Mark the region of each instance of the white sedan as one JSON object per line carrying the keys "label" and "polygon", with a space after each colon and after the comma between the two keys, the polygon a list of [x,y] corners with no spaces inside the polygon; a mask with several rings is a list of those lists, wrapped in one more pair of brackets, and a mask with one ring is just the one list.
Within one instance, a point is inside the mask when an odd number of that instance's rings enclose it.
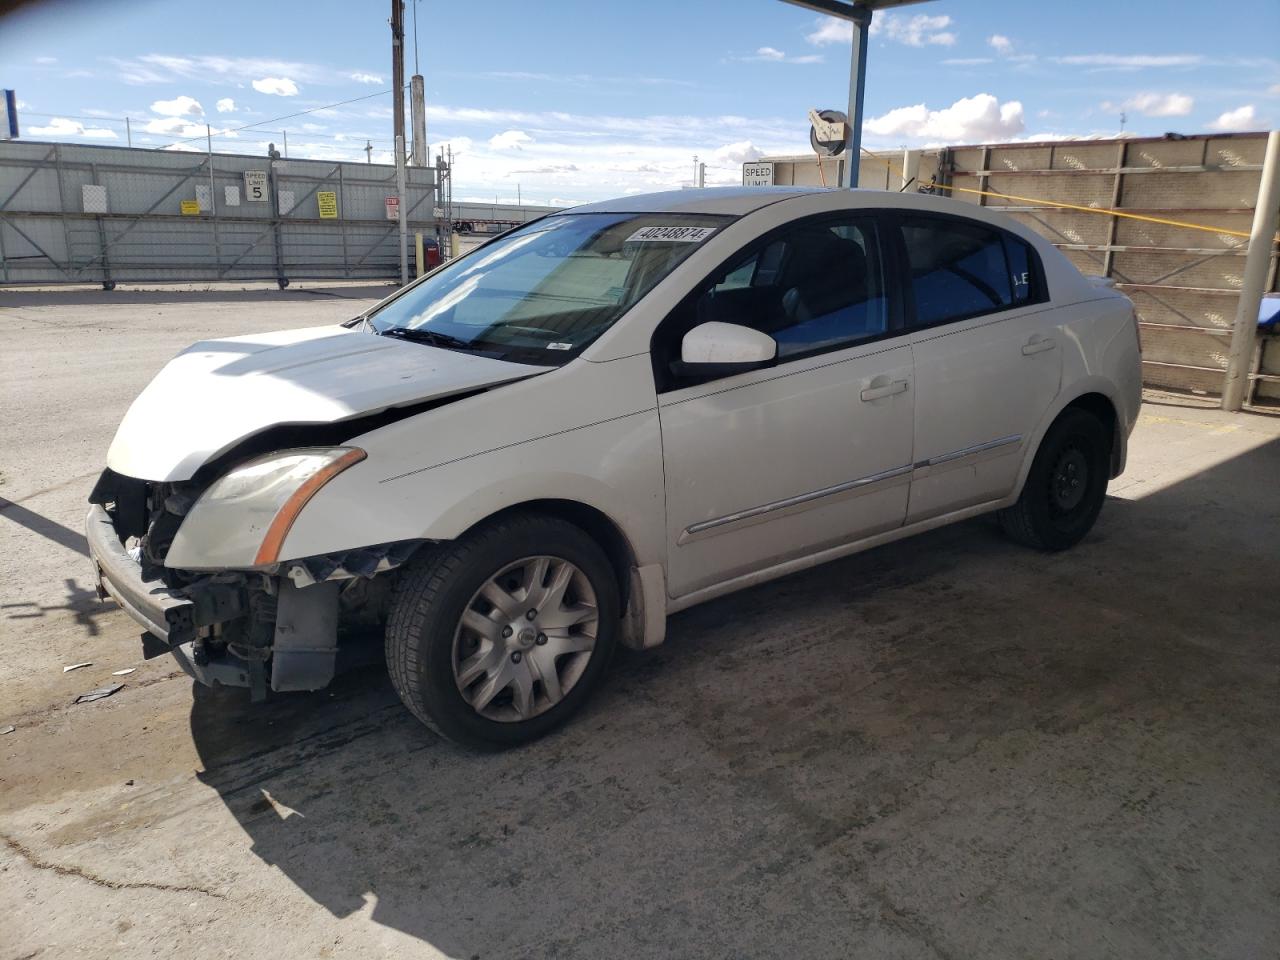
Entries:
{"label": "white sedan", "polygon": [[663,641],[667,614],[745,587],[948,523],[994,511],[1015,540],[1050,551],[1075,545],[1094,525],[1110,478],[1121,473],[1140,402],[1139,338],[1131,303],[1104,283],[1084,277],[1049,243],[1001,213],[937,197],[871,191],[731,188],[636,196],[574,208],[525,225],[426,275],[349,323],[197,343],[172,360],[134,402],[118,430],[92,497],[87,532],[101,587],[143,625],[147,654],[171,652],[198,681],[250,687],[253,694],[324,687],[364,627],[384,632],[388,672],[409,710],[446,737],[481,748],[524,742],[564,722],[598,685],[617,643],[647,649]]}

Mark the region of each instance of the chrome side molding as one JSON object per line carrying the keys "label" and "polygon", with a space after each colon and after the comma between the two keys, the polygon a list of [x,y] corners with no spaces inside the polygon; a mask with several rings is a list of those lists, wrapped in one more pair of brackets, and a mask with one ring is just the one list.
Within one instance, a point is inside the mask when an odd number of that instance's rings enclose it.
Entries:
{"label": "chrome side molding", "polygon": [[677,542],[680,544],[766,520],[771,520],[785,511],[793,511],[797,508],[806,508],[817,501],[844,496],[858,496],[908,480],[913,468],[910,464],[751,508],[720,517],[692,524],[682,532]]}

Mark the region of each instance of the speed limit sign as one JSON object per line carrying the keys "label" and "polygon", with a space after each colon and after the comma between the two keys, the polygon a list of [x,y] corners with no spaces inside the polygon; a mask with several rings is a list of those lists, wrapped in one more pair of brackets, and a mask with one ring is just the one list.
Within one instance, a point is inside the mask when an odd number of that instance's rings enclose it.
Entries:
{"label": "speed limit sign", "polygon": [[252,202],[269,202],[268,181],[267,171],[252,170],[244,170],[245,200]]}

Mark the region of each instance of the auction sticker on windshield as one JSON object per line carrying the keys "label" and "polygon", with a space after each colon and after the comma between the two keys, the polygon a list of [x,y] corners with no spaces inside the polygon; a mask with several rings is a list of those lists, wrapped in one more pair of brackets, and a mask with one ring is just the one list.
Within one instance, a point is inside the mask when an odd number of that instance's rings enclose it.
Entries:
{"label": "auction sticker on windshield", "polygon": [[716,227],[694,226],[666,226],[656,225],[639,229],[627,238],[626,242],[679,242],[694,243],[701,242],[715,232]]}

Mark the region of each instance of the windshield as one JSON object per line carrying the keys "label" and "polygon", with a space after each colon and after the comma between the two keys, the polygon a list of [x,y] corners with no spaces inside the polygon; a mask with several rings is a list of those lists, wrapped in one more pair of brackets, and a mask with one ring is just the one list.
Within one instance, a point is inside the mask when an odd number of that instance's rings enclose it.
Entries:
{"label": "windshield", "polygon": [[526,363],[556,364],[568,361],[615,322],[702,243],[728,222],[729,218],[703,215],[593,213],[553,215],[497,239],[475,252],[440,269],[368,317],[374,332]]}

